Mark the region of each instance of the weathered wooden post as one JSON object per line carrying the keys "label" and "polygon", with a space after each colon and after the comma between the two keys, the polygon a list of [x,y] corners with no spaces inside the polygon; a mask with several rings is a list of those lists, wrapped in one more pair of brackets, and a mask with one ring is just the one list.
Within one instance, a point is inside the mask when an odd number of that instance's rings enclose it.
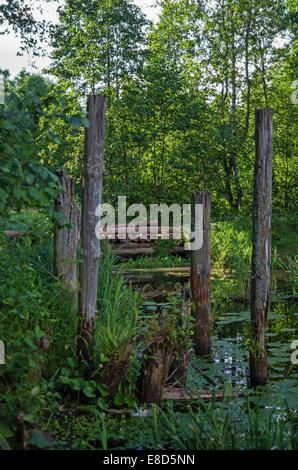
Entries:
{"label": "weathered wooden post", "polygon": [[203,204],[203,243],[201,248],[191,250],[191,283],[192,299],[194,303],[194,320],[195,318],[194,332],[195,352],[200,355],[208,355],[211,351],[211,332],[212,324],[210,300],[210,271],[211,249],[210,241],[211,235],[211,225],[210,221],[211,207],[211,192],[201,191],[203,192],[194,192],[192,196],[192,232],[194,232],[194,226],[193,222],[196,204]]}
{"label": "weathered wooden post", "polygon": [[95,214],[96,209],[101,202],[104,174],[104,147],[105,117],[106,97],[102,95],[89,95],[87,105],[87,116],[89,120],[89,127],[86,131],[85,140],[82,206],[81,237],[80,291],[79,292],[79,338],[78,345],[79,355],[83,358],[88,359],[88,345],[93,342],[94,326],[97,308],[98,272],[98,268],[100,252],[100,241],[97,237],[95,231],[96,224],[98,220]]}
{"label": "weathered wooden post", "polygon": [[[186,386],[187,377],[190,357],[193,351],[193,350],[188,347],[187,341],[184,337],[184,342],[180,341],[176,343],[173,353],[173,359],[169,371],[169,375],[167,379],[166,385],[174,386],[179,385]],[[181,311],[181,322],[179,326],[182,330],[187,330],[191,313],[191,289],[184,287],[183,290],[183,301]]]}
{"label": "weathered wooden post", "polygon": [[143,362],[141,375],[142,387],[142,397],[141,399],[143,403],[160,403],[162,397],[163,389],[168,377],[171,364],[173,360],[173,344],[166,341],[165,334],[167,323],[167,316],[165,311],[162,311],[159,316],[159,327],[153,335],[149,346],[146,350],[146,358]]}
{"label": "weathered wooden post", "polygon": [[265,330],[268,312],[269,294],[270,266],[271,256],[270,252],[271,242],[272,186],[273,148],[272,139],[273,141],[273,110],[269,108],[255,111],[255,159],[253,205],[252,259],[251,290],[251,330],[252,342],[250,354],[250,386],[253,387],[266,384],[268,368],[268,364],[265,343]]}
{"label": "weathered wooden post", "polygon": [[74,199],[73,181],[68,175],[65,168],[56,172],[59,179],[58,184],[63,188],[60,192],[55,202],[55,211],[62,215],[61,220],[62,225],[71,224],[64,228],[55,227],[54,236],[54,272],[57,277],[62,276],[62,280],[65,286],[75,296],[74,304],[77,308],[77,275],[76,252],[78,240],[78,235],[80,220],[80,210]]}

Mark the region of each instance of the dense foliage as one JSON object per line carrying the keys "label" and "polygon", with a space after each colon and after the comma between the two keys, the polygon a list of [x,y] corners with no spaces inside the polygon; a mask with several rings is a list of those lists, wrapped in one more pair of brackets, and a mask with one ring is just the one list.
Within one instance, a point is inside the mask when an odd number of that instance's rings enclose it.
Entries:
{"label": "dense foliage", "polygon": [[[297,197],[297,82],[295,74],[297,63],[297,1],[290,0],[159,0],[160,13],[156,23],[150,22],[132,0],[66,0],[58,7],[59,21],[54,25],[36,18],[36,10],[57,7],[55,0],[34,1],[6,0],[0,5],[0,36],[12,30],[22,39],[22,47],[38,55],[42,40],[51,47],[51,67],[41,73],[31,74],[25,71],[12,78],[7,70],[0,71],[5,85],[5,102],[0,107],[0,340],[5,339],[6,365],[0,364],[0,449],[13,448],[105,449],[109,448],[240,449],[291,449],[297,447],[295,404],[291,399],[298,375],[290,361],[290,344],[295,338],[296,320],[293,301],[297,298],[297,259],[295,206]],[[91,93],[107,94],[104,202],[115,203],[119,195],[126,195],[129,203],[189,203],[194,190],[212,190],[212,312],[214,320],[214,357],[198,365],[217,379],[219,387],[226,390],[223,403],[218,405],[214,396],[207,405],[198,399],[194,406],[177,410],[170,404],[147,411],[139,408],[142,361],[156,337],[171,347],[184,345],[192,350],[192,323],[181,326],[182,286],[180,282],[161,282],[148,300],[148,284],[142,291],[127,285],[121,274],[122,270],[157,266],[181,266],[188,262],[187,256],[179,258],[170,254],[170,242],[157,244],[157,256],[130,259],[121,263],[106,253],[100,260],[97,314],[89,360],[85,362],[77,358],[78,320],[70,294],[54,274],[53,228],[62,223],[53,207],[58,190],[56,171],[64,166],[75,182],[75,200],[81,201],[85,129],[90,125],[85,115],[86,97]],[[230,385],[246,388],[249,335],[247,327],[251,261],[251,215],[254,160],[254,109],[274,107],[274,153],[271,299],[273,303],[272,322],[268,331],[270,382],[265,394],[249,393],[247,397],[233,401]],[[192,369],[187,380],[196,387],[207,388],[211,382],[194,382]],[[160,309],[167,313],[169,321],[165,329],[159,320]],[[17,231],[16,237],[9,237],[7,231]]]}
{"label": "dense foliage", "polygon": [[[254,155],[254,107],[272,106],[275,110],[275,155],[274,202],[279,209],[294,206],[295,196],[294,182],[296,165],[295,121],[298,109],[291,101],[291,85],[295,78],[292,65],[295,57],[295,7],[280,0],[256,2],[242,0],[223,2],[161,1],[162,8],[157,25],[147,25],[140,10],[125,0],[114,0],[100,3],[84,1],[69,2],[61,12],[61,20],[53,34],[53,64],[51,71],[67,89],[78,94],[80,99],[91,91],[107,93],[108,99],[106,149],[107,168],[105,198],[112,201],[119,193],[128,195],[132,201],[149,203],[155,201],[188,201],[193,188],[207,188],[213,191],[216,208],[249,206],[251,202],[252,172]],[[68,160],[74,174],[72,151],[76,156],[78,141],[69,142]]]}
{"label": "dense foliage", "polygon": [[[42,146],[42,157],[48,168],[56,169],[64,165],[79,184],[81,177],[81,164],[84,145],[84,132],[70,130],[63,120],[61,98],[69,113],[82,113],[88,92],[104,93],[108,96],[105,153],[106,157],[105,200],[112,203],[120,194],[127,194],[131,202],[189,202],[191,191],[198,188],[213,190],[214,210],[223,212],[228,207],[251,207],[254,149],[254,109],[270,105],[275,111],[274,121],[275,155],[273,196],[276,209],[294,208],[296,193],[295,189],[297,144],[295,138],[295,123],[297,115],[294,67],[296,46],[295,4],[282,0],[255,2],[241,0],[224,2],[162,1],[160,17],[155,25],[148,22],[139,8],[125,0],[101,1],[67,1],[59,10],[60,23],[51,27],[52,63],[49,73],[59,81],[56,85],[38,76],[31,78],[23,74],[11,81],[6,73],[7,109],[18,114],[21,108],[31,113],[32,129],[18,128],[19,140],[25,139],[27,148],[30,138],[40,145],[30,149],[39,159]],[[14,134],[13,114],[6,116],[3,124],[5,132]],[[44,138],[44,125],[50,121],[48,130],[54,138],[46,142],[36,138],[39,132]],[[40,117],[47,106],[47,119]],[[27,28],[23,26],[23,36],[28,37]],[[6,134],[2,133],[2,140],[7,142]]]}

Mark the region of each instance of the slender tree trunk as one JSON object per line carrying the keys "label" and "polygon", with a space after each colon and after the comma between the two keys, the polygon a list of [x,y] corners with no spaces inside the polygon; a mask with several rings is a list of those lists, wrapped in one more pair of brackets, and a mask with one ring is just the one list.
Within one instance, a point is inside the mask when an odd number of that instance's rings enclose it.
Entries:
{"label": "slender tree trunk", "polygon": [[246,104],[246,111],[245,126],[244,133],[243,142],[245,142],[247,138],[249,126],[250,110],[250,106],[251,84],[251,80],[249,74],[249,44],[251,25],[252,17],[251,19],[252,13],[251,9],[249,9],[249,13],[246,31],[245,40],[245,72],[247,89]]}
{"label": "slender tree trunk", "polygon": [[242,190],[239,175],[237,156],[238,145],[237,144],[237,134],[236,111],[236,79],[237,75],[236,66],[236,60],[235,37],[235,28],[233,16],[235,11],[232,8],[231,13],[231,18],[232,38],[231,43],[232,65],[232,73],[231,82],[232,88],[231,119],[232,137],[232,142],[231,163],[233,168],[236,193],[235,207],[238,209],[241,203],[242,195]]}
{"label": "slender tree trunk", "polygon": [[251,295],[252,299],[251,310],[251,328],[252,342],[250,356],[250,386],[253,387],[266,384],[267,378],[268,364],[265,343],[265,330],[268,312],[269,294],[270,266],[271,233],[272,189],[272,183],[273,149],[272,145],[273,131],[273,110],[269,108],[261,110],[256,110],[255,120],[256,132],[255,130],[256,148],[253,205],[252,264],[252,272]]}
{"label": "slender tree trunk", "polygon": [[[112,126],[111,112],[112,102],[112,80],[111,73],[112,69],[111,64],[111,56],[110,43],[107,47],[107,89],[106,112],[106,116],[107,124],[106,133],[107,131],[106,140],[106,145],[107,153],[106,157],[108,158],[108,168],[110,179],[113,175],[113,162],[112,141],[112,135],[113,131]],[[108,32],[108,44],[110,41],[109,29]]]}
{"label": "slender tree trunk", "polygon": [[80,356],[87,360],[88,356],[88,349],[85,345],[93,342],[94,325],[97,309],[98,269],[100,250],[100,240],[96,237],[95,228],[97,221],[95,214],[96,208],[101,204],[104,172],[104,147],[105,115],[106,97],[101,95],[91,95],[88,97],[87,110],[87,115],[90,123],[89,127],[86,131],[85,142],[83,183],[82,212],[81,243],[80,285],[79,300],[79,340],[78,345]]}
{"label": "slender tree trunk", "polygon": [[266,59],[264,53],[264,49],[262,46],[262,42],[260,38],[258,41],[259,42],[259,46],[261,62],[261,70],[262,80],[264,95],[265,102],[265,106],[268,107],[268,95],[267,91],[266,74],[266,70],[265,65]]}
{"label": "slender tree trunk", "polygon": [[[194,192],[192,199],[192,210],[194,214],[196,204],[203,204],[203,244],[200,249],[191,251],[191,283],[192,297],[195,309],[194,315],[195,321],[194,330],[195,352],[200,355],[206,355],[210,354],[211,348],[211,330],[212,324],[210,302],[210,269],[211,249],[210,245],[211,225],[210,221],[211,205],[211,192]],[[192,231],[195,231],[193,226]]]}
{"label": "slender tree trunk", "polygon": [[55,211],[62,214],[61,223],[64,225],[69,224],[72,226],[60,229],[56,226],[54,233],[54,265],[55,275],[58,277],[62,275],[63,282],[66,288],[76,297],[75,304],[77,307],[77,275],[76,252],[79,237],[80,211],[78,206],[74,200],[73,182],[67,173],[65,169],[56,172],[59,178],[58,184],[63,188],[55,202]]}
{"label": "slender tree trunk", "polygon": [[[220,131],[222,139],[222,154],[223,166],[225,178],[225,185],[226,193],[230,206],[230,207],[234,207],[234,200],[231,187],[231,171],[230,162],[227,157],[226,153],[227,151],[225,137],[224,132],[224,128],[221,126]],[[221,98],[222,102],[221,115],[221,120],[223,124],[225,121],[225,103],[228,93],[228,80],[227,77],[223,83],[222,81],[222,87]]]}
{"label": "slender tree trunk", "polygon": [[225,187],[228,200],[231,208],[236,206],[235,205],[231,185],[231,171],[230,163],[225,153],[225,147],[223,150],[223,165],[225,176]]}

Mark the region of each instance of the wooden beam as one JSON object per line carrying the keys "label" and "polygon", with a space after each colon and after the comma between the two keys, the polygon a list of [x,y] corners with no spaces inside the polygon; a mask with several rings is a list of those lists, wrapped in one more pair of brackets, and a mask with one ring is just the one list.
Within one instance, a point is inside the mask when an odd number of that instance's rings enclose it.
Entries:
{"label": "wooden beam", "polygon": [[[137,247],[135,248],[124,248],[114,249],[112,250],[112,254],[118,256],[125,256],[129,255],[133,256],[143,254],[154,254],[157,248],[153,247]],[[171,249],[171,253],[180,253],[184,252],[184,247],[182,246],[180,247],[178,246]]]}
{"label": "wooden beam", "polygon": [[[167,387],[163,389],[162,400],[185,401],[194,400],[198,400],[199,396],[204,402],[208,402],[212,400],[213,395],[213,391],[207,390],[200,390],[184,389],[176,387],[174,388]],[[215,392],[215,401],[223,401],[225,397],[225,392],[220,390]],[[231,398],[242,397],[246,396],[246,392],[231,392]]]}

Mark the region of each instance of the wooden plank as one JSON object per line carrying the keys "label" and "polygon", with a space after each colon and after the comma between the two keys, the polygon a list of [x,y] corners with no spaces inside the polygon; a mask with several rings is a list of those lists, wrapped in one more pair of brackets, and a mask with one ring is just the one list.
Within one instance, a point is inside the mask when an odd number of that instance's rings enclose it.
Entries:
{"label": "wooden plank", "polygon": [[[199,396],[203,401],[207,402],[212,400],[213,395],[213,391],[207,390],[194,390],[190,389],[174,388],[167,387],[163,389],[162,400],[184,401],[197,400]],[[220,390],[215,393],[215,401],[220,401],[224,400],[225,396],[225,392]],[[231,398],[241,397],[245,397],[246,393],[241,391],[237,392],[231,392],[231,395],[227,395],[232,397]]]}
{"label": "wooden plank", "polygon": [[[143,247],[139,248],[135,247],[137,248],[118,249],[114,249],[112,250],[112,254],[118,256],[126,256],[131,255],[131,256],[143,254],[151,254],[155,253],[156,249],[155,247]],[[171,253],[180,253],[184,252],[184,248],[183,246],[179,247],[179,246],[171,249]]]}
{"label": "wooden plank", "polygon": [[[108,231],[115,230],[122,228],[126,228],[128,226],[129,222],[125,222],[127,223],[113,224],[107,225],[104,227],[104,231]],[[153,226],[157,226],[159,222],[155,221],[151,221],[150,223],[150,219],[145,220],[147,221],[142,221],[140,226],[146,228],[150,225]]]}

